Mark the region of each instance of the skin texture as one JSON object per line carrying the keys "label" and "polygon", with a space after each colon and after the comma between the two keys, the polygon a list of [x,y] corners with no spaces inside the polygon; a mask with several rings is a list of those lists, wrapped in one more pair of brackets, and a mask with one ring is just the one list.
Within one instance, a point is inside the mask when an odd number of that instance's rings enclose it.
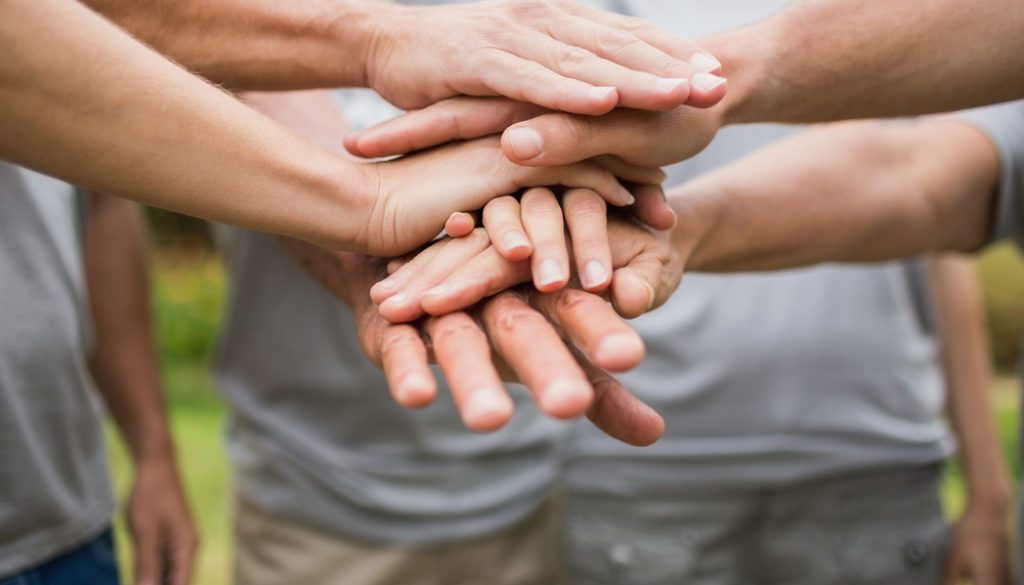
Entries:
{"label": "skin texture", "polygon": [[989,390],[992,386],[981,290],[976,270],[968,258],[942,256],[931,261],[929,267],[930,287],[942,351],[942,360],[947,386],[948,411],[954,427],[968,487],[968,500],[964,513],[955,525],[944,585],[955,585],[965,580],[978,585],[1007,585],[1011,583],[1009,558],[1010,550],[1007,518],[1011,508],[1012,488],[992,418]]}
{"label": "skin texture", "polygon": [[130,451],[135,473],[126,513],[134,547],[134,582],[138,585],[185,585],[190,582],[197,545],[197,536],[177,469],[172,441],[167,424],[158,372],[149,300],[150,296],[142,220],[134,204],[108,196],[91,195],[85,230],[85,272],[96,336],[95,349],[88,362],[94,379]]}
{"label": "skin texture", "polygon": [[[829,261],[872,262],[940,251],[971,251],[987,241],[993,191],[998,177],[998,159],[993,145],[980,130],[948,119],[913,124],[881,125],[871,122],[843,123],[812,130],[775,144],[671,191],[668,199],[680,221],[659,245],[657,232],[634,230],[632,239],[611,232],[614,223],[608,223],[613,265],[622,266],[636,250],[665,250],[637,257],[664,258],[663,262],[643,260],[644,270],[630,272],[648,293],[648,302],[640,302],[635,292],[627,302],[617,298],[616,278],[612,280],[611,298],[623,315],[633,316],[651,308],[674,291],[684,269],[717,272],[783,269]],[[431,295],[419,280],[406,285],[400,270],[390,280],[394,285],[387,295],[407,294],[402,312],[392,312],[377,287],[374,292],[387,319],[410,320],[422,311],[435,315],[469,305],[508,286],[530,279],[528,267],[503,259],[498,252],[485,250],[473,261],[459,260],[455,269],[430,276]],[[628,252],[615,260],[620,246]],[[446,261],[439,257],[432,262],[442,266]]]}
{"label": "skin texture", "polygon": [[284,3],[267,0],[183,0],[174,2],[142,3],[125,0],[90,0],[86,3],[163,53],[208,78],[238,90],[270,90],[357,86],[371,87],[398,107],[417,108],[454,95],[500,95],[578,113],[600,114],[618,106],[665,110],[688,101],[701,104],[701,91],[692,91],[688,79],[715,61],[691,43],[658,30],[633,31],[628,20],[561,0],[516,0],[466,6],[411,6],[368,0],[300,0]]}
{"label": "skin texture", "polygon": [[[384,319],[370,295],[370,287],[384,276],[386,261],[355,254],[334,252],[294,239],[282,238],[282,246],[312,275],[344,302],[357,318],[359,339],[368,358],[383,370],[395,400],[407,408],[421,408],[432,401],[438,389],[428,363],[437,362],[448,380],[464,423],[473,430],[488,431],[502,427],[512,415],[512,403],[505,390],[503,381],[523,381],[542,411],[562,420],[585,415],[606,432],[627,443],[640,445],[654,442],[663,432],[663,420],[603,370],[622,371],[636,366],[643,357],[643,343],[601,298],[581,291],[565,290],[543,296],[529,290],[509,291],[465,311],[454,311],[412,324],[393,324]],[[345,123],[321,93],[306,92],[298,94],[246,94],[246,100],[271,116],[289,124],[316,143],[328,145]],[[462,247],[486,238],[481,229],[473,236],[454,241]]]}
{"label": "skin texture", "polygon": [[[412,409],[427,406],[436,395],[437,385],[427,364],[436,360],[449,382],[456,405],[467,427],[482,433],[503,427],[512,415],[512,403],[501,381],[522,381],[542,411],[555,418],[569,419],[584,415],[611,436],[635,446],[653,443],[662,433],[665,425],[659,415],[637,399],[602,369],[627,369],[638,364],[643,355],[643,344],[632,330],[621,321],[600,298],[580,291],[564,291],[548,295],[519,291],[506,291],[467,312],[452,312],[414,324],[391,324],[383,318],[370,298],[369,287],[385,273],[382,261],[354,254],[331,252],[300,241],[284,239],[281,243],[302,266],[350,307],[358,320],[357,334],[368,358],[385,372],[391,393],[399,404]],[[562,340],[563,335],[584,350],[576,350]]]}
{"label": "skin texture", "polygon": [[[205,218],[300,238],[329,247],[386,255],[408,252],[436,235],[453,212],[479,208],[490,199],[530,185],[560,184],[591,188],[617,206],[632,198],[607,170],[593,163],[561,168],[527,169],[505,161],[494,138],[451,146],[381,165],[356,164],[317,147],[147,49],[76,2],[8,0],[0,8],[18,12],[18,18],[0,19],[0,39],[9,58],[0,61],[0,103],[5,114],[5,131],[0,137],[0,157],[41,170],[92,189]],[[660,171],[622,171],[631,179],[660,179]],[[34,51],[38,38],[52,38],[52,50]],[[433,181],[438,176],[451,178],[449,183]],[[82,92],[85,86],[103,90]],[[445,168],[459,168],[459,176]]]}
{"label": "skin texture", "polygon": [[[694,79],[692,85],[706,85],[710,104],[720,104],[704,111],[684,107],[668,112],[620,112],[599,118],[552,112],[503,100],[455,100],[430,107],[374,129],[354,134],[345,141],[348,150],[366,157],[411,151],[455,140],[503,132],[503,148],[511,160],[528,165],[566,164],[599,155],[614,155],[642,165],[661,165],[686,159],[700,151],[723,124],[767,122],[803,123],[872,117],[900,116],[949,111],[1024,97],[1024,63],[1018,58],[1024,51],[1024,5],[1014,0],[999,0],[981,3],[964,0],[934,0],[925,8],[915,0],[863,4],[841,0],[805,0],[774,17],[744,28],[704,39],[701,43],[722,62],[721,73],[729,79],[729,93],[712,78]],[[654,26],[634,18],[631,30],[642,31]]]}

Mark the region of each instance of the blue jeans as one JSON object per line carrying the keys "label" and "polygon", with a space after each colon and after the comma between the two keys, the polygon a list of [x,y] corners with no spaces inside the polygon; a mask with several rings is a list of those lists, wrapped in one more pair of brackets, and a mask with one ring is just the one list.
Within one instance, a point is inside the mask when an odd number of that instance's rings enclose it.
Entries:
{"label": "blue jeans", "polygon": [[109,528],[100,535],[76,549],[50,560],[39,566],[8,578],[0,579],[0,585],[119,585],[119,581],[112,530]]}

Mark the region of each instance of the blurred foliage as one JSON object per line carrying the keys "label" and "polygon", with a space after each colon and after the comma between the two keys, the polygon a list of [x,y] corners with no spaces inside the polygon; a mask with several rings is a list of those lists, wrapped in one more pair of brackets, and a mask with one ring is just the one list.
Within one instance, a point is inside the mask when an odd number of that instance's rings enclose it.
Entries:
{"label": "blurred foliage", "polygon": [[1021,337],[1024,332],[1024,263],[1018,250],[1008,242],[993,247],[980,256],[978,264],[984,288],[986,313],[993,363],[1001,371],[1007,373],[1016,371],[1021,348]]}
{"label": "blurred foliage", "polygon": [[159,353],[163,361],[178,362],[202,362],[208,358],[215,342],[222,314],[225,290],[224,273],[217,257],[209,253],[192,250],[162,249],[155,254],[153,258],[156,320]]}

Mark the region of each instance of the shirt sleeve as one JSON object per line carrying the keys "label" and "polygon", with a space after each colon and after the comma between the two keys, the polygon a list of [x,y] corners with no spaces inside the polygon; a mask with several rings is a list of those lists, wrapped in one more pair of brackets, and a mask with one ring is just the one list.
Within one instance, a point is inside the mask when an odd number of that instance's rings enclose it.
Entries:
{"label": "shirt sleeve", "polygon": [[959,116],[961,120],[974,126],[988,135],[998,150],[1000,159],[1000,174],[992,220],[992,232],[990,236],[993,241],[1012,237],[1019,245],[1024,246],[1024,100],[962,112]]}

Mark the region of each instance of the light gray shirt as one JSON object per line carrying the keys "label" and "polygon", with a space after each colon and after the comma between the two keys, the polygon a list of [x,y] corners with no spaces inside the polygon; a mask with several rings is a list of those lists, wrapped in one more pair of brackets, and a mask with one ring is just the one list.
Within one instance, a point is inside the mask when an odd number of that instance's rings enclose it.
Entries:
{"label": "light gray shirt", "polygon": [[110,523],[114,506],[108,475],[100,409],[86,364],[92,331],[83,292],[78,199],[72,186],[19,167],[0,161],[0,578],[15,574],[86,542]]}
{"label": "light gray shirt", "polygon": [[[944,389],[930,324],[928,303],[918,263],[893,263],[868,266],[828,266],[778,273],[725,276],[687,275],[679,291],[660,309],[632,322],[647,344],[647,357],[637,370],[620,376],[625,385],[660,412],[666,420],[666,435],[652,447],[636,449],[609,439],[587,423],[578,425],[568,453],[566,481],[574,491],[620,495],[668,494],[685,486],[708,489],[736,486],[774,486],[859,470],[932,463],[943,459],[952,449],[952,440],[941,418]],[[671,32],[691,37],[736,27],[780,10],[786,2],[735,0],[728,2],[625,0],[633,14],[658,23]],[[730,162],[795,130],[779,126],[762,125],[725,128],[702,154],[669,170],[672,185]]]}
{"label": "light gray shirt", "polygon": [[1000,161],[1000,173],[992,226],[992,239],[1011,238],[1020,245],[1024,245],[1024,100],[1005,104],[976,109],[965,112],[959,116],[962,120],[975,126],[987,134],[998,150]]}
{"label": "light gray shirt", "polygon": [[285,253],[274,236],[233,229],[226,251],[231,287],[230,307],[216,368],[218,386],[231,407],[229,449],[241,493],[273,514],[339,536],[371,542],[422,545],[496,532],[529,514],[545,500],[558,475],[559,461],[555,449],[567,432],[567,426],[539,415],[522,388],[513,388],[517,413],[506,429],[492,435],[469,432],[461,422],[446,386],[442,385],[436,403],[423,410],[408,410],[394,403],[382,373],[366,359],[357,341],[355,320],[348,308],[311,277]]}

